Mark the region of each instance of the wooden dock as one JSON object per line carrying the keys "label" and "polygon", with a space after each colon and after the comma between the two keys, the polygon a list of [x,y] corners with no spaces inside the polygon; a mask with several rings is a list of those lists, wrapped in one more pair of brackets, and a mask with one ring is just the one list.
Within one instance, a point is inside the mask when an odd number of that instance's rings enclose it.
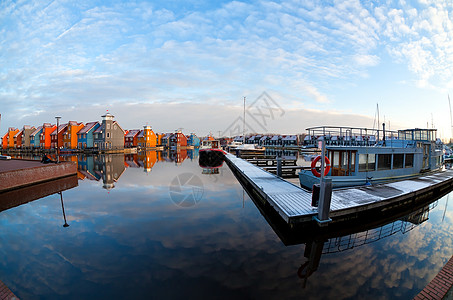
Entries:
{"label": "wooden dock", "polygon": [[[358,214],[373,211],[391,210],[411,206],[415,207],[428,198],[451,191],[453,187],[453,169],[412,179],[370,186],[364,186],[334,190],[332,194],[330,216],[334,222],[350,219]],[[307,222],[312,222],[313,217],[317,215],[319,209],[311,206],[312,196],[310,192],[256,166],[231,154],[225,154],[225,160],[241,183],[247,187],[247,192],[257,195],[265,202],[272,206],[287,223],[292,224]]]}
{"label": "wooden dock", "polygon": [[73,162],[50,163],[44,164],[39,161],[33,160],[11,159],[9,160],[0,160],[0,192],[1,192],[26,186],[55,179],[77,174],[77,164]]}

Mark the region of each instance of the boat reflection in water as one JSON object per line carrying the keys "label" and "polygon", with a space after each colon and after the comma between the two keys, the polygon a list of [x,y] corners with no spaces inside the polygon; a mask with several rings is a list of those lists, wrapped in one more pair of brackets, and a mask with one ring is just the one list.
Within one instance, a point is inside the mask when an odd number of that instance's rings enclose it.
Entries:
{"label": "boat reflection in water", "polygon": [[436,207],[439,199],[449,193],[451,190],[445,191],[442,194],[417,205],[417,207],[406,207],[399,210],[393,210],[388,214],[361,213],[353,218],[338,223],[330,224],[326,227],[320,227],[314,222],[307,224],[299,225],[286,223],[273,208],[251,193],[244,188],[256,206],[285,246],[301,244],[305,244],[304,257],[305,259],[297,270],[297,275],[302,281],[302,286],[305,288],[308,278],[318,269],[323,255],[335,253],[353,249],[359,246],[366,245],[396,234],[404,234],[410,231],[427,220],[429,216],[429,211]]}

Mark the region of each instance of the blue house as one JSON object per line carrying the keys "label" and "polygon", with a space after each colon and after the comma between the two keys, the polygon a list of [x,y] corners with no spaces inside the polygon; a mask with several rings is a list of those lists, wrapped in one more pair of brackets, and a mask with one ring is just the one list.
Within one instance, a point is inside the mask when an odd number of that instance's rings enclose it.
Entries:
{"label": "blue house", "polygon": [[30,134],[30,147],[33,148],[39,148],[40,146],[40,136],[43,130],[43,126],[39,126],[37,129]]}
{"label": "blue house", "polygon": [[199,138],[193,133],[192,133],[188,136],[187,143],[187,144],[191,146],[198,147],[200,146],[200,138]]}
{"label": "blue house", "polygon": [[94,146],[94,141],[93,132],[100,127],[100,126],[99,122],[95,121],[97,122],[91,122],[86,124],[83,128],[78,131],[77,136],[77,144],[79,149],[89,148],[93,148]]}

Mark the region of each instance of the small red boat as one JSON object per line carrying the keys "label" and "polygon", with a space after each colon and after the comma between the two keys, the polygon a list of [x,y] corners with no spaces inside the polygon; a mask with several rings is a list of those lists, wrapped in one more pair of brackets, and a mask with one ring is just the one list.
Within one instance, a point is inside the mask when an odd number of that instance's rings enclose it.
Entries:
{"label": "small red boat", "polygon": [[199,150],[199,163],[200,167],[205,168],[217,168],[222,166],[223,164],[225,153],[220,147],[220,142],[217,140],[203,140]]}

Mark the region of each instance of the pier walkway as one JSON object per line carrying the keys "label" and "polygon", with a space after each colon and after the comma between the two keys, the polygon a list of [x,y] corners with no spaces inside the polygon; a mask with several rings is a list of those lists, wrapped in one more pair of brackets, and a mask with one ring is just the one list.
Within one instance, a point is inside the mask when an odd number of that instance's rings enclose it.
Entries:
{"label": "pier walkway", "polygon": [[[425,196],[431,193],[439,194],[447,190],[451,190],[453,186],[453,170],[446,171],[406,180],[371,186],[363,186],[351,188],[334,190],[332,194],[330,215],[331,219],[344,217],[356,213],[373,209],[383,208],[387,206],[395,207]],[[225,156],[225,160],[235,174],[252,186],[254,190],[274,208],[287,223],[295,223],[311,221],[318,212],[317,208],[311,206],[312,198],[311,192],[303,189],[242,159],[228,153]]]}

